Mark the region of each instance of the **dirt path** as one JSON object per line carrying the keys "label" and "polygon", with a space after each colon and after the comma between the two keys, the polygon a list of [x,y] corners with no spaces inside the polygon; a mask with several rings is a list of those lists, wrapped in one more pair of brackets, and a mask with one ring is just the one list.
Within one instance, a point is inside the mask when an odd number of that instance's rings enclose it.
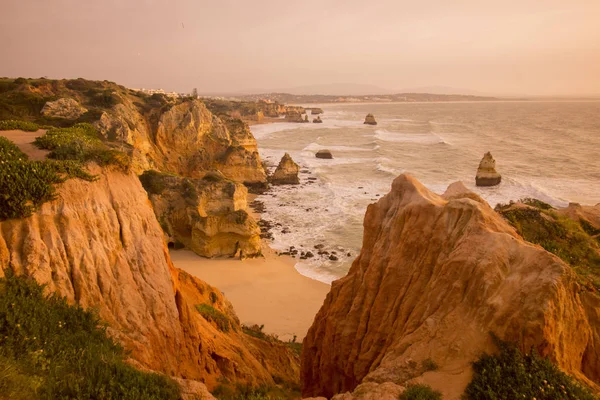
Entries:
{"label": "dirt path", "polygon": [[42,129],[35,132],[29,132],[18,130],[14,130],[0,131],[0,136],[3,136],[15,143],[30,159],[35,161],[44,160],[49,152],[50,151],[40,149],[33,145],[33,141],[38,137],[44,134],[47,131]]}

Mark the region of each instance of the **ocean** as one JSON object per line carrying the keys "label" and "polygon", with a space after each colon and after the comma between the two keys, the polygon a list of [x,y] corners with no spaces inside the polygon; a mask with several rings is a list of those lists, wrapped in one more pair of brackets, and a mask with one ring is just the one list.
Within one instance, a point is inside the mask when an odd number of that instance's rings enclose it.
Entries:
{"label": "ocean", "polygon": [[[301,251],[312,251],[317,257],[298,261],[296,268],[301,274],[328,283],[345,275],[362,245],[362,223],[367,206],[389,192],[393,179],[403,173],[411,174],[436,193],[443,193],[449,184],[459,180],[493,206],[526,197],[534,197],[559,207],[575,202],[588,205],[600,204],[600,102],[461,102],[455,103],[337,104],[310,105],[324,109],[323,124],[276,123],[251,126],[262,157],[273,169],[286,151],[301,167],[300,186],[277,186],[257,199],[265,204],[264,219],[281,224],[272,230],[274,249],[284,251],[293,246]],[[490,151],[496,160],[497,169],[502,175],[502,183],[497,187],[481,188],[475,186],[474,178],[479,162],[486,151]],[[314,158],[319,149],[329,149],[335,157],[331,160]],[[378,126],[363,125],[366,113],[374,113]],[[331,254],[335,251],[336,261],[316,254],[318,245]]]}

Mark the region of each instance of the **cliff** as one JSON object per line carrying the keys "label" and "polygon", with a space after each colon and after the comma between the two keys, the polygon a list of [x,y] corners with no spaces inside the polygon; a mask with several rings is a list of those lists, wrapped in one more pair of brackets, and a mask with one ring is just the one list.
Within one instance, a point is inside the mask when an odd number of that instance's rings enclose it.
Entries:
{"label": "cliff", "polygon": [[174,246],[183,245],[204,257],[227,256],[253,257],[261,254],[260,229],[255,221],[247,212],[247,195],[248,191],[244,185],[231,181],[216,173],[212,173],[201,179],[186,178],[152,171],[147,171],[139,177],[148,194],[157,218],[163,229],[167,243]]}
{"label": "cliff", "polygon": [[109,324],[109,333],[130,350],[133,364],[172,376],[204,382],[211,390],[220,382],[229,381],[233,384],[268,385],[274,382],[297,382],[297,356],[283,344],[262,341],[244,333],[230,304],[217,289],[174,268],[170,260],[161,229],[143,188],[135,174],[126,174],[114,169],[91,166],[89,170],[99,178],[94,183],[72,178],[59,186],[57,199],[45,203],[29,218],[0,221],[0,271],[9,268],[19,275],[29,276],[46,285],[49,290],[66,297],[70,302],[97,309],[101,318]]}
{"label": "cliff", "polygon": [[516,343],[521,350],[536,349],[541,355],[549,358],[563,370],[598,389],[600,357],[600,296],[579,285],[577,277],[570,266],[540,247],[524,241],[505,220],[476,195],[467,191],[461,184],[452,185],[444,196],[437,196],[410,176],[402,175],[393,182],[391,192],[376,203],[369,206],[364,221],[364,236],[362,249],[346,277],[335,282],[304,341],[301,370],[302,392],[306,397],[321,395],[330,397],[336,394],[356,390],[342,398],[363,398],[361,393],[383,390],[386,384],[396,397],[401,385],[420,381],[442,391],[445,399],[459,399],[471,378],[471,365],[482,353],[495,351],[490,332],[504,340]]}

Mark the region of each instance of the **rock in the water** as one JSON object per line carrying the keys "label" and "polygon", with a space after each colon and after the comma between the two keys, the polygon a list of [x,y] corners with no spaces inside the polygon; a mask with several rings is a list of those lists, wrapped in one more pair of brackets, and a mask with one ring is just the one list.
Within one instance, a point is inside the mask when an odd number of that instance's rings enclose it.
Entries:
{"label": "rock in the water", "polygon": [[276,185],[289,184],[299,184],[299,180],[298,176],[299,168],[298,164],[296,164],[288,153],[285,153],[271,178],[271,183]]}
{"label": "rock in the water", "polygon": [[320,117],[321,116],[316,116],[318,117],[313,119],[313,123],[321,123],[323,122]]}
{"label": "rock in the water", "polygon": [[310,108],[311,114],[312,115],[318,115],[323,113],[323,110],[320,108]]}
{"label": "rock in the water", "polygon": [[333,157],[332,153],[328,150],[324,149],[326,150],[321,150],[317,151],[316,155],[316,158],[327,159],[333,159]]}
{"label": "rock in the water", "polygon": [[495,167],[496,163],[493,157],[490,152],[486,152],[479,165],[476,176],[476,186],[493,186],[498,185],[501,181],[501,175],[495,171]]}
{"label": "rock in the water", "polygon": [[82,106],[75,100],[71,98],[60,98],[59,100],[46,102],[41,111],[41,114],[48,117],[69,119],[73,120],[78,118],[88,110]]}
{"label": "rock in the water", "polygon": [[285,116],[285,120],[288,122],[298,122],[300,123],[304,122],[301,111],[291,110],[287,112]]}
{"label": "rock in the water", "polygon": [[364,124],[373,125],[377,125],[377,121],[375,119],[374,115],[370,113],[365,117],[365,119]]}

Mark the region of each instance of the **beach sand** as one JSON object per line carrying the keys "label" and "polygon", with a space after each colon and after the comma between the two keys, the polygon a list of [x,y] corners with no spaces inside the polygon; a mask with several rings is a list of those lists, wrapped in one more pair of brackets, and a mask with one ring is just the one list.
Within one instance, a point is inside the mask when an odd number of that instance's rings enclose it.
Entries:
{"label": "beach sand", "polygon": [[28,155],[30,160],[38,161],[40,160],[44,160],[49,151],[40,149],[33,144],[33,142],[36,138],[45,134],[46,130],[39,130],[36,132],[29,132],[18,130],[8,130],[6,131],[0,131],[0,136],[3,136],[10,140],[21,149],[24,153]]}
{"label": "beach sand", "polygon": [[294,267],[295,260],[291,257],[279,256],[264,243],[263,248],[264,258],[247,259],[242,261],[235,259],[205,259],[188,250],[172,250],[170,254],[174,265],[218,288],[231,302],[242,324],[249,325],[264,325],[264,332],[278,335],[281,340],[290,340],[296,334],[298,342],[303,339],[330,289],[329,285],[306,277],[297,272]]}

